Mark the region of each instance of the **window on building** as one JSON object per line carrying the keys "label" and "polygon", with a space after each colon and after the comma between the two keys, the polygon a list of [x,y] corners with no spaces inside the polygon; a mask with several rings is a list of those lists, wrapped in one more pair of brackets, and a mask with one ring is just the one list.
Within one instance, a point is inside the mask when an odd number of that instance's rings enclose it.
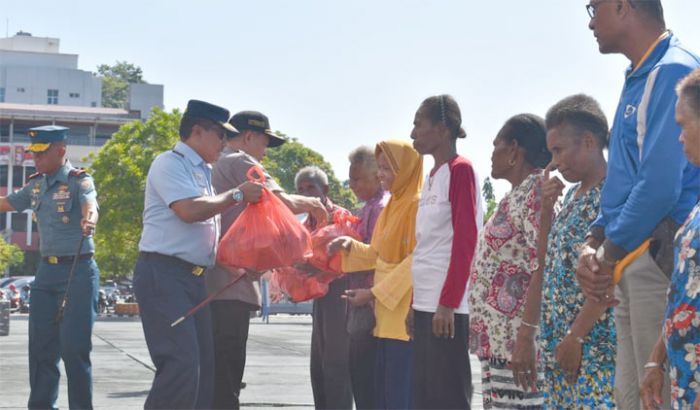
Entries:
{"label": "window on building", "polygon": [[91,101],[91,107],[97,107],[97,103],[93,101],[92,103]]}
{"label": "window on building", "polygon": [[23,93],[25,92],[25,88],[23,87],[18,87],[17,90],[18,93]]}
{"label": "window on building", "polygon": [[69,97],[72,98],[80,98],[80,94],[78,93],[69,93]]}
{"label": "window on building", "polygon": [[[8,165],[0,165],[0,186],[5,187],[7,187],[8,183]],[[8,190],[8,194],[12,192],[12,190]]]}
{"label": "window on building", "polygon": [[56,89],[49,89],[47,92],[47,104],[53,105],[57,105],[58,103],[58,90]]}
{"label": "window on building", "polygon": [[5,89],[4,87],[0,87],[0,102],[4,102],[5,100]]}
{"label": "window on building", "polygon": [[13,212],[12,215],[11,227],[13,232],[27,232],[27,214],[23,212]]}
{"label": "window on building", "polygon": [[26,168],[20,165],[16,165],[14,166],[13,167],[13,187],[17,188],[21,187],[25,185],[25,180],[24,169]]}

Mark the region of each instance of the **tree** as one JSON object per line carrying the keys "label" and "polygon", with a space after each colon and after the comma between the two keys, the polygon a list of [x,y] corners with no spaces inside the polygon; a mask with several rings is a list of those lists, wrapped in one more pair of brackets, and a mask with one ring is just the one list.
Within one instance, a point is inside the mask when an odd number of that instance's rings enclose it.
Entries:
{"label": "tree", "polygon": [[[274,177],[281,187],[286,191],[292,193],[297,191],[294,182],[295,175],[301,168],[311,165],[315,165],[325,171],[328,176],[330,189],[329,192],[329,197],[337,204],[351,210],[357,208],[357,202],[351,190],[337,179],[330,164],[324,160],[323,156],[317,152],[303,145],[297,139],[293,138],[291,140],[277,148],[269,149],[268,148],[266,158],[261,162],[270,175]],[[278,136],[284,134],[277,132]]]}
{"label": "tree", "polygon": [[484,216],[484,222],[488,221],[494,212],[497,206],[497,204],[493,190],[493,187],[489,177],[486,177],[483,184],[482,190],[483,196],[486,202],[487,208],[486,213]]}
{"label": "tree", "polygon": [[171,113],[166,113],[156,107],[147,122],[135,121],[123,125],[107,142],[93,159],[91,171],[95,181],[100,207],[100,218],[95,236],[96,246],[96,255],[103,277],[126,277],[133,269],[138,252],[138,244],[142,229],[142,218],[146,177],[151,163],[157,155],[173,147],[179,138],[179,123],[182,115],[176,110]]}
{"label": "tree", "polygon": [[112,108],[123,108],[127,106],[129,84],[145,83],[141,68],[125,61],[118,61],[113,65],[102,64],[97,67],[98,76],[102,78],[102,106]]}
{"label": "tree", "polygon": [[24,261],[24,252],[18,246],[14,244],[8,243],[2,238],[0,238],[0,272],[3,272],[7,269],[14,266],[21,265]]}

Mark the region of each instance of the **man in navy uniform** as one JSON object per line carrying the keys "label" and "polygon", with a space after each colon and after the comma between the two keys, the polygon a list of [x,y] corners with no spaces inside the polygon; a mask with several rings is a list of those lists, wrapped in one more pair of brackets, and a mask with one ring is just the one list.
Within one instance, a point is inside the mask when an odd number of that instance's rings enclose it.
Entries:
{"label": "man in navy uniform", "polygon": [[[59,359],[63,359],[68,380],[69,408],[92,409],[91,335],[96,313],[95,309],[99,284],[99,271],[94,259],[94,244],[92,236],[98,217],[96,195],[92,177],[82,170],[74,168],[65,158],[68,127],[44,126],[28,130],[31,143],[28,149],[33,155],[37,173],[31,176],[24,187],[6,197],[0,197],[0,212],[21,211],[32,208],[39,232],[41,260],[31,290],[31,308],[29,318],[29,337],[30,395],[27,408],[55,408],[59,382]],[[67,291],[67,301],[62,319],[58,319],[58,310]],[[71,266],[77,256],[76,267],[68,288]],[[80,250],[76,253],[82,235],[86,236]]]}
{"label": "man in navy uniform", "polygon": [[207,297],[203,275],[205,268],[214,265],[220,231],[220,213],[242,202],[257,202],[261,196],[262,184],[246,182],[226,191],[215,193],[211,180],[211,164],[217,160],[224,146],[226,134],[239,132],[228,122],[229,110],[199,100],[190,100],[180,124],[180,140],[173,149],[160,154],[152,163],[147,178],[143,219],[143,231],[139,246],[140,253],[134,271],[134,288],[139,305],[143,328],[150,355],[157,371],[144,408],[210,408],[214,383],[214,356],[210,311],[208,306],[175,327],[170,327],[173,322]]}

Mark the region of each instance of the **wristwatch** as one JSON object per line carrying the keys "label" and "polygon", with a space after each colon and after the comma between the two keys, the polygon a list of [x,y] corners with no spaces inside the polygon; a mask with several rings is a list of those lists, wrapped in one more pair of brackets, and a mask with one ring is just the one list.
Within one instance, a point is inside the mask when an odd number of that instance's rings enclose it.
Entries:
{"label": "wristwatch", "polygon": [[663,373],[666,370],[664,364],[661,362],[650,362],[652,361],[648,362],[644,365],[644,369],[648,369],[659,368]]}
{"label": "wristwatch", "polygon": [[233,199],[237,204],[242,202],[244,198],[244,194],[243,193],[240,189],[236,188],[235,187],[232,191],[232,197]]}
{"label": "wristwatch", "polygon": [[612,261],[606,258],[605,249],[603,245],[601,245],[597,250],[595,256],[596,260],[600,263],[602,263],[612,267],[613,265],[614,267],[617,262],[618,261]]}

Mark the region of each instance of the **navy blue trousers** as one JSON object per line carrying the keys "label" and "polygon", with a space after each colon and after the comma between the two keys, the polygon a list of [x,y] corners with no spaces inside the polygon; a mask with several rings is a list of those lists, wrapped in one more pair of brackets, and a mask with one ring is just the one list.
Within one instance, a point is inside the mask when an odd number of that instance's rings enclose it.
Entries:
{"label": "navy blue trousers", "polygon": [[97,299],[99,283],[99,271],[94,259],[78,260],[70,288],[63,318],[60,324],[55,320],[67,286],[71,263],[50,265],[44,262],[40,262],[37,274],[31,287],[29,323],[29,351],[30,395],[27,406],[31,409],[38,408],[44,409],[55,408],[60,378],[59,361],[63,359],[66,374],[68,381],[68,400],[70,409],[92,409],[92,370],[90,358],[92,329],[96,315]]}
{"label": "navy blue trousers", "polygon": [[376,360],[376,391],[377,395],[376,406],[381,409],[414,409],[413,376],[413,342],[381,338],[377,338]]}
{"label": "navy blue trousers", "polygon": [[141,254],[137,261],[134,272],[134,289],[139,307],[145,337],[151,358],[156,368],[156,374],[144,407],[150,409],[210,408],[213,394],[214,356],[210,311],[208,306],[175,327],[170,327],[172,323],[200,302],[207,297],[203,276],[194,276],[189,268],[182,264],[162,259],[148,257]]}

